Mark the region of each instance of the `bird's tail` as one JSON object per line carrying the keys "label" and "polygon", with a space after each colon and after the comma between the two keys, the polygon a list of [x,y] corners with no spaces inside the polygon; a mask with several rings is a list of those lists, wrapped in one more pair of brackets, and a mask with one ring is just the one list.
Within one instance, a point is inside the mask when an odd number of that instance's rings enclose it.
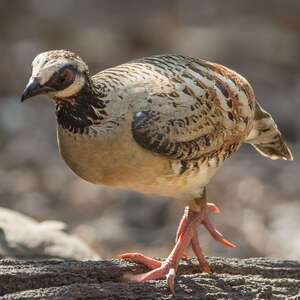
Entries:
{"label": "bird's tail", "polygon": [[293,156],[290,150],[282,138],[281,134],[276,125],[272,117],[269,113],[262,109],[260,105],[256,101],[256,106],[253,129],[250,132],[245,142],[249,143],[261,154],[272,159],[276,159],[293,160]]}

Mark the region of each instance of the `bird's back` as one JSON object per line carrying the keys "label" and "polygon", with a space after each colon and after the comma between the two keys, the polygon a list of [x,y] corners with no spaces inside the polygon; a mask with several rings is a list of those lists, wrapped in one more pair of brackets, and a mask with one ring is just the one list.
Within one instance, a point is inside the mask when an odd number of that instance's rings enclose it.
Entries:
{"label": "bird's back", "polygon": [[239,144],[246,138],[252,128],[255,108],[255,100],[253,91],[247,80],[235,72],[223,66],[206,61],[178,55],[160,55],[136,60],[116,67],[105,70],[93,76],[93,81],[99,83],[107,98],[112,100],[108,106],[109,115],[127,115],[133,119],[132,133],[136,141],[143,147],[172,159],[188,160],[197,159],[204,154],[219,150],[225,145],[229,146],[234,143]]}
{"label": "bird's back", "polygon": [[[105,90],[109,98],[115,99],[111,102],[113,109],[110,114],[125,114],[129,111],[134,115],[132,130],[135,140],[143,147],[172,159],[193,160],[218,151],[223,161],[237,150],[243,141],[250,143],[254,136],[266,136],[266,127],[271,127],[266,138],[260,138],[262,143],[275,142],[267,139],[269,135],[278,136],[276,125],[271,116],[260,107],[255,98],[252,87],[244,77],[232,70],[221,65],[203,60],[179,55],[158,55],[132,61],[122,65],[102,71],[93,77],[96,82],[102,82],[101,88]],[[280,132],[276,147],[268,145],[268,148],[257,143],[253,146],[265,156],[292,159],[291,154],[281,138]],[[262,110],[265,118],[262,122]]]}

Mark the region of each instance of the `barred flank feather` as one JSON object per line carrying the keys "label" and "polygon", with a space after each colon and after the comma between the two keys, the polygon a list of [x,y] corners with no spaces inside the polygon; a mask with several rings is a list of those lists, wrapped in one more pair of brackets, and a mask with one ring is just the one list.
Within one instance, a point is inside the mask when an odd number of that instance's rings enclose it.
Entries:
{"label": "barred flank feather", "polygon": [[276,125],[276,124],[270,114],[261,108],[259,104],[256,101],[256,108],[254,120],[254,124],[253,128],[247,138],[245,142],[249,143],[261,154],[272,159],[276,159],[293,160],[292,154],[290,150],[282,138],[281,134]]}

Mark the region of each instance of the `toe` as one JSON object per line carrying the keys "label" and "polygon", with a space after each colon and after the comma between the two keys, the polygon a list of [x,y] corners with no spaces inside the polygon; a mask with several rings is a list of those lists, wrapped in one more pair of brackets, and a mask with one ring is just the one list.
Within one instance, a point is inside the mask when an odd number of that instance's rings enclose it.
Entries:
{"label": "toe", "polygon": [[174,268],[171,268],[166,276],[167,283],[172,294],[175,296],[174,281],[176,275],[175,270]]}
{"label": "toe", "polygon": [[226,240],[220,232],[218,232],[211,222],[209,220],[206,216],[205,218],[202,222],[202,223],[209,232],[212,237],[217,241],[225,245],[230,247],[235,248],[235,245],[232,243]]}
{"label": "toe", "polygon": [[220,209],[213,203],[207,203],[206,208],[211,211],[217,213],[221,212],[220,211]]}
{"label": "toe", "polygon": [[145,265],[149,268],[151,269],[155,269],[161,267],[162,263],[162,262],[159,261],[145,256],[143,254],[137,253],[127,253],[119,255],[119,258],[123,259],[127,258],[139,263],[141,263]]}

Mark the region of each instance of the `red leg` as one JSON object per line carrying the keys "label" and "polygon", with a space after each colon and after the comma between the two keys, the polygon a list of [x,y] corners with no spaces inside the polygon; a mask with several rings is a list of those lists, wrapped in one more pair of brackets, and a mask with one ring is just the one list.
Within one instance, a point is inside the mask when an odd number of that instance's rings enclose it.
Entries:
{"label": "red leg", "polygon": [[174,284],[174,280],[179,262],[183,255],[186,248],[191,244],[193,250],[198,260],[200,265],[204,272],[210,273],[210,269],[200,246],[197,234],[197,229],[201,223],[203,224],[215,240],[233,248],[235,246],[226,240],[224,238],[214,227],[209,220],[206,214],[207,210],[215,212],[219,212],[219,209],[213,203],[208,203],[206,207],[199,212],[191,212],[188,207],[185,208],[185,212],[177,231],[176,239],[176,243],[172,251],[166,260],[163,262],[158,261],[138,253],[127,253],[120,256],[120,258],[130,258],[137,262],[143,263],[151,269],[151,271],[141,274],[134,275],[132,274],[126,274],[125,279],[132,281],[136,281],[141,282],[149,280],[153,280],[166,277],[171,292],[175,295]]}
{"label": "red leg", "polygon": [[177,242],[180,236],[181,236],[185,229],[187,222],[187,217],[185,213],[184,214],[182,218],[178,227],[176,236],[175,243]]}
{"label": "red leg", "polygon": [[[187,221],[187,218],[185,214],[184,214],[182,218],[178,227],[176,236],[175,243],[177,242],[180,236],[181,236],[185,229]],[[182,256],[182,258],[186,258],[189,256],[184,252]]]}

